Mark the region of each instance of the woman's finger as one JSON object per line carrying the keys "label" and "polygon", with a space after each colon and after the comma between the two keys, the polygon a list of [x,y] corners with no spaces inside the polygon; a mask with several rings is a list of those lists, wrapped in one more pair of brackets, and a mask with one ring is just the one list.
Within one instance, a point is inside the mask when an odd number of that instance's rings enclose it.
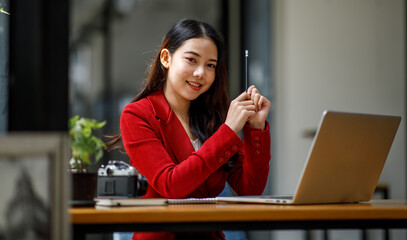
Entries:
{"label": "woman's finger", "polygon": [[244,105],[244,106],[248,105],[252,105],[255,106],[254,103],[254,101],[252,100],[244,100],[246,101],[241,101],[237,103],[240,105]]}
{"label": "woman's finger", "polygon": [[255,85],[251,85],[247,90],[247,93],[250,94],[251,94],[252,89],[255,88]]}
{"label": "woman's finger", "polygon": [[241,101],[243,101],[247,99],[249,95],[248,94],[249,93],[245,92],[242,93],[237,97],[234,99],[240,102]]}
{"label": "woman's finger", "polygon": [[264,106],[265,108],[269,108],[271,107],[271,103],[270,102],[266,97],[262,96],[261,97],[259,100],[259,109],[257,110],[261,110],[263,107]]}
{"label": "woman's finger", "polygon": [[258,101],[258,106],[257,111],[260,111],[264,102],[265,102],[266,98],[262,96],[261,95]]}
{"label": "woman's finger", "polygon": [[254,94],[253,93],[251,97],[253,101],[257,111],[258,108],[259,110],[259,101],[262,96],[257,92]]}

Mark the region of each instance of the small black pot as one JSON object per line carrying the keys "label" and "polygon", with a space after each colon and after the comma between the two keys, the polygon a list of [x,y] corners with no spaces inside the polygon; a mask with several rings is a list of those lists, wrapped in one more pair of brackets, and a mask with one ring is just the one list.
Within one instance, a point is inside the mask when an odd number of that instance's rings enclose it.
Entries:
{"label": "small black pot", "polygon": [[94,200],[97,182],[97,173],[72,173],[72,185],[71,183],[72,193],[71,206],[76,207],[83,207],[94,206],[95,202]]}

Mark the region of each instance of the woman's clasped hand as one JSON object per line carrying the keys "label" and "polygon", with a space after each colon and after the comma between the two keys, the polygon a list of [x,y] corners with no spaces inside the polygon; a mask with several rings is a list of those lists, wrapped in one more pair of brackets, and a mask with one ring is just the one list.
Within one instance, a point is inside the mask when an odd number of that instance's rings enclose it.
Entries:
{"label": "woman's clasped hand", "polygon": [[260,94],[257,88],[253,84],[246,91],[242,93],[236,98],[230,104],[225,123],[227,125],[236,133],[240,132],[246,123],[247,122],[251,127],[260,129],[264,131],[266,119],[271,105],[269,100]]}

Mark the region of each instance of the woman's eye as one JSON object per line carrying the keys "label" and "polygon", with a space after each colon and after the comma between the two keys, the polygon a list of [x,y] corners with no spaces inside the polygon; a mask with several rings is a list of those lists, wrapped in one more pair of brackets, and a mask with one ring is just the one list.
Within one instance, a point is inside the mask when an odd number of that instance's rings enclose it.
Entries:
{"label": "woman's eye", "polygon": [[208,64],[208,67],[212,68],[216,68],[216,65],[212,64]]}
{"label": "woman's eye", "polygon": [[190,57],[186,58],[187,60],[188,61],[194,63],[196,62],[194,58],[188,58]]}

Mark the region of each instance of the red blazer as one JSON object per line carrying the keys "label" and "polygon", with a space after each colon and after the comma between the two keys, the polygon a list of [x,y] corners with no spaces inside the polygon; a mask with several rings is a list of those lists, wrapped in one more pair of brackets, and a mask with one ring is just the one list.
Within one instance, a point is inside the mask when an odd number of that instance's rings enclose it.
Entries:
{"label": "red blazer", "polygon": [[[162,89],[136,102],[128,104],[123,110],[120,122],[122,139],[126,152],[130,158],[130,163],[143,175],[147,178],[149,186],[147,192],[143,197],[185,198],[192,197],[198,198],[218,196],[224,188],[226,180],[238,195],[260,195],[263,191],[266,184],[269,170],[270,150],[270,140],[269,125],[266,123],[266,130],[262,131],[252,128],[246,124],[243,130],[243,142],[226,124],[222,124],[216,132],[205,142],[199,150],[195,151],[189,138],[182,125],[172,110],[164,95]],[[238,165],[227,172],[220,167],[229,160],[234,154],[238,154]]]}

